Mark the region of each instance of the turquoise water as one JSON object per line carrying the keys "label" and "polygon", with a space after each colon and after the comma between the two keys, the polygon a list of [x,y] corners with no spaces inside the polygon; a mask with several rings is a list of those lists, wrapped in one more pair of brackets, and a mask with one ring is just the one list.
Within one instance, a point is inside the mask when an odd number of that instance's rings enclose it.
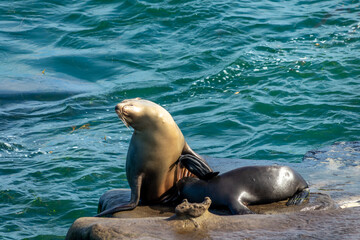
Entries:
{"label": "turquoise water", "polygon": [[69,227],[76,218],[95,215],[98,198],[108,189],[128,186],[124,169],[127,147],[132,132],[121,123],[114,112],[114,105],[126,98],[141,97],[159,103],[172,114],[192,148],[200,154],[220,158],[266,160],[283,163],[300,163],[306,151],[331,144],[336,141],[359,141],[360,128],[360,1],[209,1],[205,0],[181,1],[107,1],[103,0],[69,1],[51,0],[0,1],[0,207],[2,211],[0,218],[0,236],[5,239],[63,239]]}

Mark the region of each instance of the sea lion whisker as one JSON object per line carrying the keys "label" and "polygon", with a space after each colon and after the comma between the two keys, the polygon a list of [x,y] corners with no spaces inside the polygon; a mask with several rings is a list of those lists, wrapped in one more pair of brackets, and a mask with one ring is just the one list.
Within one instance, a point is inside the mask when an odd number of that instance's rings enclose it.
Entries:
{"label": "sea lion whisker", "polygon": [[119,119],[120,117],[120,119],[129,130],[129,125],[123,112],[123,108],[120,108],[115,111],[117,112]]}
{"label": "sea lion whisker", "polygon": [[124,124],[128,129],[130,129],[129,126],[129,125],[126,120],[124,116],[120,115],[122,116],[119,116],[119,117]]}

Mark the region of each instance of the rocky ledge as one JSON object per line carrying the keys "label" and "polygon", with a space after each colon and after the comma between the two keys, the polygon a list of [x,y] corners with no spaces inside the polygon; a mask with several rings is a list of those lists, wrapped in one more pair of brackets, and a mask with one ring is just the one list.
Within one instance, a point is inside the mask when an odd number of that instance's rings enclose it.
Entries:
{"label": "rocky ledge", "polygon": [[[260,214],[244,215],[228,215],[227,211],[223,209],[208,210],[212,200],[207,199],[201,204],[193,204],[186,201],[174,208],[161,206],[139,206],[135,210],[116,213],[114,218],[104,218],[86,217],[77,219],[69,229],[66,239],[153,239],[216,239],[232,237],[289,239],[334,238],[346,236],[347,239],[359,236],[360,232],[357,226],[360,222],[360,207],[345,209],[339,208],[328,195],[319,193],[311,193],[309,201],[299,206],[285,206],[286,201],[271,204],[250,206],[251,210]],[[105,193],[101,202],[109,208],[115,203],[114,195],[123,196],[129,191],[118,189]]]}

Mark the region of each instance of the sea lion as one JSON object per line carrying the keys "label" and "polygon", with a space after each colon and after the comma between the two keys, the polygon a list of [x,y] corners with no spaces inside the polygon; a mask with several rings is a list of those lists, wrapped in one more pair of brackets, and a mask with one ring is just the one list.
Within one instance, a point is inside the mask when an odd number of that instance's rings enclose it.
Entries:
{"label": "sea lion", "polygon": [[[176,184],[182,177],[195,177],[194,174],[199,177],[205,179],[216,175],[208,165],[205,160],[193,151],[186,142],[181,131],[173,119],[169,112],[159,105],[153,102],[138,98],[133,99],[127,99],[116,105],[115,110],[119,117],[127,127],[131,126],[134,130],[128,150],[126,161],[126,174],[131,190],[131,199],[129,203],[124,205],[120,205],[100,213],[95,216],[102,216],[121,211],[134,209],[139,203],[139,199],[143,203],[151,204],[156,203],[164,203],[173,201],[177,196]],[[182,157],[183,161],[179,161],[179,157],[183,154],[192,158]],[[189,172],[185,167],[188,167],[193,173]]]}
{"label": "sea lion", "polygon": [[201,203],[205,197],[209,197],[212,201],[212,206],[216,207],[228,207],[232,214],[249,214],[254,213],[246,207],[247,205],[271,203],[291,198],[287,203],[287,205],[299,204],[308,197],[309,193],[308,185],[301,175],[289,167],[283,166],[249,166],[235,169],[215,177],[209,180],[204,180],[193,178],[183,178],[177,184],[181,198],[187,199],[191,202]]}

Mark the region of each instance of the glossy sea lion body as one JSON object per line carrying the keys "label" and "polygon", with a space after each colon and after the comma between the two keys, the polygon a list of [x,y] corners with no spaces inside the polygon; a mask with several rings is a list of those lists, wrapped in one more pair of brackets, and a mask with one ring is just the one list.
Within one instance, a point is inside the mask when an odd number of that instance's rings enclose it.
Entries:
{"label": "glossy sea lion body", "polygon": [[131,126],[134,130],[128,150],[126,162],[126,174],[131,190],[131,198],[130,203],[107,210],[96,216],[102,216],[114,213],[119,211],[130,210],[136,207],[140,200],[146,204],[170,202],[177,196],[176,184],[182,177],[194,177],[194,175],[185,168],[188,162],[184,161],[184,165],[178,160],[181,155],[191,156],[190,163],[190,167],[193,160],[202,169],[205,174],[213,172],[204,159],[193,151],[186,142],[182,133],[170,114],[163,108],[157,104],[147,100],[138,98],[125,100],[115,106],[115,111],[126,126]]}
{"label": "glossy sea lion body", "polygon": [[228,207],[232,214],[249,214],[253,212],[245,206],[247,205],[271,203],[292,198],[288,201],[288,205],[299,204],[309,195],[308,185],[301,175],[289,167],[283,166],[250,166],[235,169],[215,177],[207,181],[198,179],[185,178],[179,181],[177,185],[182,198],[186,199],[190,202],[202,202],[206,196],[212,200],[212,206],[224,207]]}

